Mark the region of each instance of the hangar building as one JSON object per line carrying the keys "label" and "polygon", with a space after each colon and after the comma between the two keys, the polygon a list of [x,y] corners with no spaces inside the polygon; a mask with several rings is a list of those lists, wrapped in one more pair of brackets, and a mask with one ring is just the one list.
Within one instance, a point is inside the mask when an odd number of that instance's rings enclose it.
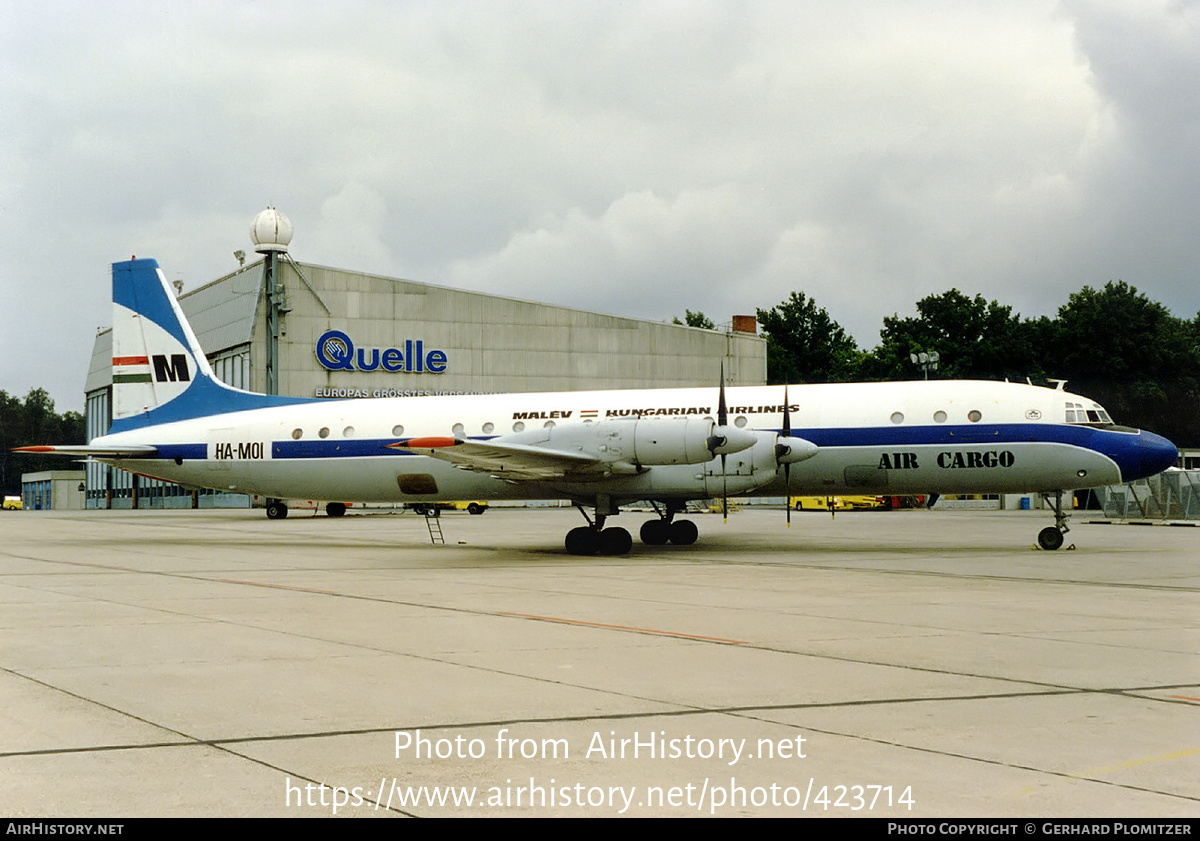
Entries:
{"label": "hangar building", "polygon": [[[255,246],[265,257],[177,298],[217,376],[231,386],[253,391],[322,399],[365,399],[425,395],[702,386],[716,386],[722,361],[728,384],[753,385],[766,383],[766,342],[756,334],[754,316],[735,316],[729,329],[711,330],[596,313],[296,262],[285,253],[292,229],[284,215],[270,209],[259,214],[252,229]],[[86,504],[88,508],[173,507],[249,504],[246,496],[192,491],[97,464],[86,466]],[[85,388],[89,440],[106,432],[111,421],[112,328],[97,334]]]}

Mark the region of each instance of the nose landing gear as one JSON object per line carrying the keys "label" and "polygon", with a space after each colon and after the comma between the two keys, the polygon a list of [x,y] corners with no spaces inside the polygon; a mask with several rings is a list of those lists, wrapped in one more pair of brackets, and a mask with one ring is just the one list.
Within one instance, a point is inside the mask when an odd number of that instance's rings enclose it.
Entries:
{"label": "nose landing gear", "polygon": [[1063,491],[1059,490],[1054,493],[1054,499],[1052,503],[1049,494],[1042,494],[1043,500],[1052,505],[1055,513],[1055,525],[1044,528],[1038,534],[1038,544],[1043,550],[1052,551],[1061,548],[1065,539],[1064,534],[1070,530],[1066,524],[1068,516],[1063,510]]}

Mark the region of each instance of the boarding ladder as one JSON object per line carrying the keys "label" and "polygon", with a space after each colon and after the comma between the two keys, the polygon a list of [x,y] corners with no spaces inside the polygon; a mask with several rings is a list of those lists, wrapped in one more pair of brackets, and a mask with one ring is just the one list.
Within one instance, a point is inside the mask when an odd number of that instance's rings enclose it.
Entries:
{"label": "boarding ladder", "polygon": [[440,511],[436,504],[426,508],[424,516],[430,536],[432,544],[445,544],[443,532],[440,523]]}

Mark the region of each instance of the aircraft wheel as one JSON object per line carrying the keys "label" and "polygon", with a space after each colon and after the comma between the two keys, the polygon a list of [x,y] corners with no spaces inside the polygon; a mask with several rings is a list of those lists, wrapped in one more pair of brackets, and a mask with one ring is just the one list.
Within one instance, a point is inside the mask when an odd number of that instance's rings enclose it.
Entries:
{"label": "aircraft wheel", "polygon": [[1038,539],[1039,545],[1045,550],[1051,551],[1059,549],[1064,544],[1064,535],[1058,528],[1050,526],[1045,528],[1039,532]]}
{"label": "aircraft wheel", "polygon": [[578,527],[569,531],[566,536],[565,545],[568,553],[574,555],[595,555],[599,546],[599,538],[594,529],[587,527]]}
{"label": "aircraft wheel", "polygon": [[286,504],[280,501],[272,501],[267,504],[266,509],[266,515],[268,519],[282,519],[286,517],[288,510]]}
{"label": "aircraft wheel", "polygon": [[335,502],[326,503],[325,509],[328,516],[333,517],[340,517],[345,515],[347,509],[345,503]]}
{"label": "aircraft wheel", "polygon": [[690,545],[694,544],[698,537],[698,530],[695,524],[691,520],[676,520],[670,524],[670,541],[676,545]]}
{"label": "aircraft wheel", "polygon": [[659,519],[655,519],[644,522],[640,529],[640,538],[643,543],[647,545],[664,545],[670,540],[670,525],[665,520]]}
{"label": "aircraft wheel", "polygon": [[627,554],[632,547],[632,537],[626,529],[618,527],[603,529],[599,536],[599,547],[602,555],[617,556]]}

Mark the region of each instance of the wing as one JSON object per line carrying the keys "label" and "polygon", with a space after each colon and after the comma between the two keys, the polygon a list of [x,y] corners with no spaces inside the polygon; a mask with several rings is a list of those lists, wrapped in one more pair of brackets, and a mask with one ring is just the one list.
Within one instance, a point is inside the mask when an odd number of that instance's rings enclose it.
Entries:
{"label": "wing", "polygon": [[637,473],[637,467],[603,460],[586,452],[565,450],[543,446],[496,441],[474,441],[444,437],[411,438],[389,446],[447,461],[462,469],[487,473],[502,479],[533,481],[560,480],[566,478],[583,481],[602,479],[615,473]]}

